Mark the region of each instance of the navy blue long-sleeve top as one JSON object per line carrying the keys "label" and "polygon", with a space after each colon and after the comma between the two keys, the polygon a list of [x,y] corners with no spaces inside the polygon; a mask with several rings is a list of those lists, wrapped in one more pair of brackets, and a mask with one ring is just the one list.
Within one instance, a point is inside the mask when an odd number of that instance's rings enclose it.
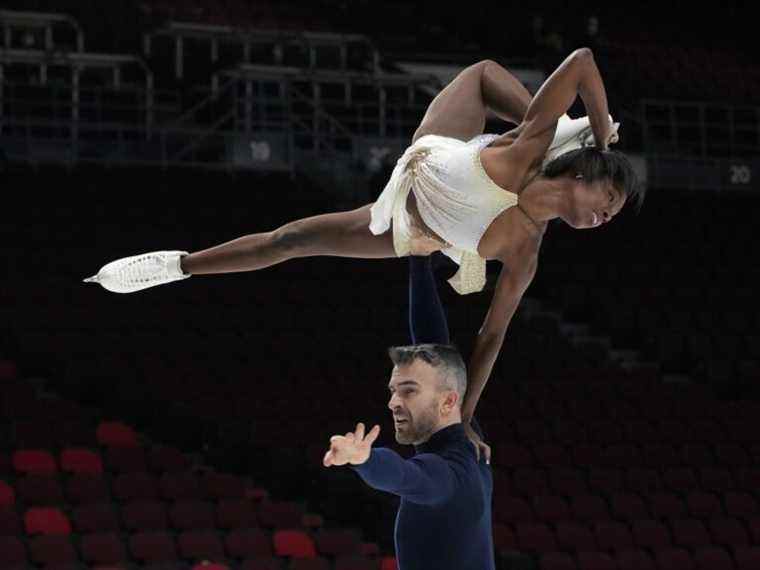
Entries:
{"label": "navy blue long-sleeve top", "polygon": [[[367,462],[352,466],[367,484],[374,488],[398,495],[401,499],[395,526],[395,542],[399,570],[495,570],[493,546],[491,507],[493,483],[491,469],[483,457],[477,462],[473,445],[467,437],[462,424],[458,423],[444,428],[433,434],[427,442],[415,447],[415,456],[405,460],[393,450],[386,448],[373,448]],[[483,434],[474,419],[471,425],[482,439]]]}

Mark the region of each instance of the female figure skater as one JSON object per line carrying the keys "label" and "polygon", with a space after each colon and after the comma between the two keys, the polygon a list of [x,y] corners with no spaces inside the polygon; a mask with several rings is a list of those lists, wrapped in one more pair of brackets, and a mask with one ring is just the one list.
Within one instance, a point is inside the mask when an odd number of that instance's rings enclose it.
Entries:
{"label": "female figure skater", "polygon": [[[362,258],[384,258],[442,251],[461,265],[450,283],[461,294],[482,290],[485,282],[485,260],[492,259],[503,263],[490,308],[477,337],[469,369],[469,390],[477,398],[501,348],[509,322],[535,273],[540,244],[549,221],[558,217],[577,229],[596,228],[615,217],[629,198],[640,204],[644,196],[629,162],[622,154],[607,149],[617,138],[616,127],[609,116],[605,89],[591,50],[583,47],[570,54],[533,97],[506,69],[488,59],[464,69],[431,103],[409,147],[397,163],[388,184],[376,202],[348,212],[332,213],[294,221],[273,231],[253,234],[198,252],[154,252],[117,260],[104,266],[97,275],[84,281],[97,282],[113,292],[131,292],[196,275],[257,270],[294,258],[322,255]],[[555,139],[558,123],[579,95],[585,106],[595,146],[574,149],[550,160],[568,141]],[[498,116],[519,126],[503,135],[482,135],[488,108]]]}

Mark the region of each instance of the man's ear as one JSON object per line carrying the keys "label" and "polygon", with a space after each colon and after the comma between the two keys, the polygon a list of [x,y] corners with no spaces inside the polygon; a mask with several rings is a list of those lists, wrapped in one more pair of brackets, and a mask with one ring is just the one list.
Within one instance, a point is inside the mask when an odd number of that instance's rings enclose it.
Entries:
{"label": "man's ear", "polygon": [[450,411],[455,409],[460,399],[459,394],[455,391],[448,391],[446,397],[443,402],[443,406]]}

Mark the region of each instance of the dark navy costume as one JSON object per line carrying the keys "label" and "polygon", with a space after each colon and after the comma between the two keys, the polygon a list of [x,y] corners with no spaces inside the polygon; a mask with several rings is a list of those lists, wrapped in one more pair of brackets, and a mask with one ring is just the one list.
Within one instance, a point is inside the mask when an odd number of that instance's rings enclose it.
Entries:
{"label": "dark navy costume", "polygon": [[[374,488],[401,496],[395,527],[395,543],[399,570],[494,570],[491,505],[493,484],[491,469],[483,457],[477,462],[473,445],[467,438],[461,423],[437,431],[427,442],[415,447],[415,455],[407,460],[388,448],[374,448],[367,462],[353,467],[366,483]],[[413,343],[450,344],[448,328],[436,287],[429,257],[410,257],[410,328]],[[473,417],[472,426],[483,439],[481,429]]]}

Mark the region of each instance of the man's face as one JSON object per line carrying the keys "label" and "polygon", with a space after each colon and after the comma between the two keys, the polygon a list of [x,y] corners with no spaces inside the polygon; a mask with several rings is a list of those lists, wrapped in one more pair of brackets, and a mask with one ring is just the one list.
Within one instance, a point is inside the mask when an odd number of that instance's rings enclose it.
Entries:
{"label": "man's face", "polygon": [[396,441],[402,444],[418,444],[426,442],[432,434],[436,432],[441,421],[441,412],[448,392],[440,390],[440,383],[437,370],[422,360],[414,360],[411,364],[394,367],[389,385],[391,395],[388,406],[393,413]]}

